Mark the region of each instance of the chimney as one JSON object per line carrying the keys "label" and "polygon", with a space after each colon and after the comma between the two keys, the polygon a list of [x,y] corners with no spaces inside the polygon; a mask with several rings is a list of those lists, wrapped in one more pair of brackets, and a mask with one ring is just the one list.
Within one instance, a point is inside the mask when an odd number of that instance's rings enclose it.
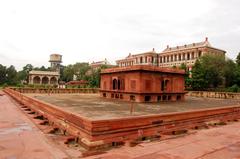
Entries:
{"label": "chimney", "polygon": [[207,38],[206,36],[205,41],[208,41],[208,37]]}
{"label": "chimney", "polygon": [[155,49],[153,47],[152,51],[155,52]]}
{"label": "chimney", "polygon": [[167,45],[167,50],[169,47],[169,45]]}

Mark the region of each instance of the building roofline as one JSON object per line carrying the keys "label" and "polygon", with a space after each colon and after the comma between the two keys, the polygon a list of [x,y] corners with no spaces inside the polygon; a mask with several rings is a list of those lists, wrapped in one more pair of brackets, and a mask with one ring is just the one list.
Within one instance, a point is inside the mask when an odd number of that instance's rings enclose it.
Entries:
{"label": "building roofline", "polygon": [[101,74],[105,74],[121,72],[126,72],[137,71],[141,71],[158,72],[168,73],[179,74],[185,74],[185,70],[174,68],[164,68],[156,66],[140,65],[135,65],[133,66],[121,67],[105,69],[101,71]]}
{"label": "building roofline", "polygon": [[29,75],[50,75],[59,76],[60,75],[59,72],[53,71],[41,71],[33,70],[29,72]]}
{"label": "building roofline", "polygon": [[193,49],[204,48],[208,48],[213,49],[224,52],[225,54],[226,52],[227,51],[220,49],[210,46],[201,46],[199,47],[186,48],[175,50],[171,50],[160,52],[159,55],[162,55],[175,52],[183,51]]}

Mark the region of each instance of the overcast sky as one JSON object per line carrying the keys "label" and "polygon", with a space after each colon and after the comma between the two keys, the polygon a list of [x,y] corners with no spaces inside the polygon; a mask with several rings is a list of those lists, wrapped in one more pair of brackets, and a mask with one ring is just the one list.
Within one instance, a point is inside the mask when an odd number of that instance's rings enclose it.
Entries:
{"label": "overcast sky", "polygon": [[168,45],[173,46],[202,41],[207,37],[213,46],[227,51],[227,56],[234,59],[240,50],[240,0],[136,0],[69,0],[0,0],[0,64],[7,65],[13,64],[18,70],[28,63],[38,66],[44,65],[49,66],[48,60],[51,53],[58,53],[63,55],[63,65],[72,64],[78,62],[89,62],[102,60],[106,57],[112,64],[115,60],[126,57],[131,52],[132,54],[150,51],[153,47],[157,52],[161,52]]}

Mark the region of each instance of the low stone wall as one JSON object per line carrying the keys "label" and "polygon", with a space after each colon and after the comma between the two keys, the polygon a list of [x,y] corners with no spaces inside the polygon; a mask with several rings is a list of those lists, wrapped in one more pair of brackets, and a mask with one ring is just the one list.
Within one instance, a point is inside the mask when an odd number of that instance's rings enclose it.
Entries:
{"label": "low stone wall", "polygon": [[240,93],[223,92],[217,92],[201,91],[190,91],[185,95],[196,97],[214,98],[229,99],[240,99]]}
{"label": "low stone wall", "polygon": [[72,89],[68,88],[25,88],[11,87],[13,88],[9,88],[11,89],[21,93],[51,93],[49,94],[65,93],[69,94],[72,93],[98,93],[99,91],[99,89],[97,88],[70,88]]}
{"label": "low stone wall", "polygon": [[102,120],[92,120],[88,118],[80,116],[80,115],[73,112],[66,111],[56,106],[36,99],[28,96],[13,89],[7,88],[3,90],[12,97],[23,105],[29,108],[29,110],[36,112],[35,114],[44,116],[49,122],[51,126],[59,128],[67,132],[71,135],[76,137],[80,143],[90,149],[93,148],[109,145],[114,145],[115,143],[119,143],[131,141],[135,141],[144,137],[148,137],[161,136],[165,134],[174,133],[178,131],[190,129],[202,126],[207,124],[207,122],[220,120],[218,121],[225,122],[229,120],[235,120],[240,118],[240,106],[236,105],[231,107],[224,107],[207,109],[194,111],[162,114],[141,116],[122,118]]}

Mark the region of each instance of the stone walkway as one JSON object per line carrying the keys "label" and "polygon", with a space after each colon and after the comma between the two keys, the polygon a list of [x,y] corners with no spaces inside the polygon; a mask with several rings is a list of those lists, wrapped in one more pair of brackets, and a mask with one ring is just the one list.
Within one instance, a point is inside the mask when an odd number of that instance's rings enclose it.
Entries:
{"label": "stone walkway", "polygon": [[[61,159],[70,158],[68,154],[64,152],[64,149],[60,147],[55,144],[44,135],[32,122],[17,106],[15,102],[9,97],[6,95],[2,95],[4,96],[0,96],[0,159]],[[1,90],[0,94],[4,94]]]}
{"label": "stone walkway", "polygon": [[90,157],[88,158],[95,159],[141,159],[240,159],[240,122],[235,122],[228,125],[221,126],[209,129],[205,129],[199,130],[192,134],[186,136],[159,142],[160,141],[154,142],[141,144],[134,147],[129,147],[125,146],[118,149],[113,149],[105,154]]}

